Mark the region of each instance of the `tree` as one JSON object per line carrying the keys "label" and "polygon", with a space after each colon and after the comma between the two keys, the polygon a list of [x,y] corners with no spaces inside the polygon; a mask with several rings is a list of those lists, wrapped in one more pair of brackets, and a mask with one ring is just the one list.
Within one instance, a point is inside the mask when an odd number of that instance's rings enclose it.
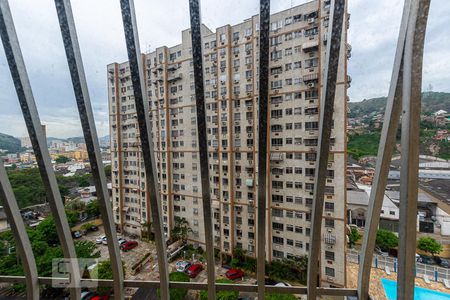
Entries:
{"label": "tree", "polygon": [[192,230],[189,225],[189,223],[185,218],[181,218],[176,216],[175,219],[175,223],[174,227],[171,232],[171,238],[176,241],[181,240],[186,241],[188,234],[193,231]]}
{"label": "tree", "polygon": [[88,217],[95,217],[99,215],[100,215],[100,207],[98,199],[95,199],[86,204],[85,211],[87,213]]}
{"label": "tree", "polygon": [[380,229],[377,231],[376,242],[376,243],[382,251],[388,251],[398,246],[398,237],[392,232],[388,230]]}
{"label": "tree", "polygon": [[55,159],[55,162],[59,164],[63,164],[68,162],[72,160],[71,159],[65,156],[61,155],[59,156]]}
{"label": "tree", "polygon": [[421,237],[418,241],[417,248],[421,250],[429,253],[434,256],[435,254],[439,254],[443,249],[442,245],[437,241],[434,239],[430,237]]}
{"label": "tree", "polygon": [[112,170],[112,169],[111,165],[107,165],[104,167],[105,175],[107,178],[111,178]]}
{"label": "tree", "polygon": [[49,216],[38,224],[36,227],[36,231],[40,234],[45,242],[50,245],[58,244],[59,242],[58,236],[56,228],[53,217]]}
{"label": "tree", "polygon": [[[177,289],[171,288],[169,289],[170,299],[173,300],[183,300],[185,297],[188,291],[187,289]],[[170,281],[181,282],[190,282],[190,278],[186,273],[178,272],[173,272],[169,274],[169,279]],[[160,289],[157,289],[157,293],[159,297],[160,294]]]}
{"label": "tree", "polygon": [[362,236],[356,228],[352,227],[348,236],[349,240],[349,245],[351,249]]}
{"label": "tree", "polygon": [[[216,293],[216,299],[219,300],[233,300],[238,299],[239,295],[239,291],[220,291]],[[223,278],[224,279],[220,279],[216,280],[216,283],[233,284],[235,283],[231,280]],[[207,291],[203,290],[200,293],[200,300],[206,300],[208,299],[208,295]]]}

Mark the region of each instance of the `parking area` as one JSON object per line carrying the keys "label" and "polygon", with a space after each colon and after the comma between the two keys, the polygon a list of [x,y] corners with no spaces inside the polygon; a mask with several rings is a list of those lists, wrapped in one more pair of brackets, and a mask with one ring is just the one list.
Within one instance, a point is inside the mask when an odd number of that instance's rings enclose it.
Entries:
{"label": "parking area", "polygon": [[[157,275],[153,276],[151,275],[155,273],[153,272],[144,272],[144,268],[139,274],[133,275],[131,268],[132,266],[140,260],[148,253],[150,252],[151,254],[150,262],[146,264],[145,269],[148,271],[148,267],[150,267],[150,271],[155,263],[156,255],[156,250],[153,244],[142,241],[138,239],[131,238],[118,235],[118,238],[123,238],[129,241],[135,241],[138,243],[136,247],[130,250],[125,252],[121,250],[121,254],[122,260],[125,266],[126,279],[136,279],[149,280],[156,279]],[[95,243],[98,238],[106,234],[104,232],[103,226],[98,226],[99,231],[89,232],[80,238],[80,240],[84,240],[91,241]],[[101,244],[97,243],[98,249],[101,252],[99,260],[105,260],[109,258],[108,246],[102,243]],[[140,278],[142,277],[138,275],[145,273],[148,275],[144,278]],[[157,272],[157,266],[156,269],[156,274]]]}

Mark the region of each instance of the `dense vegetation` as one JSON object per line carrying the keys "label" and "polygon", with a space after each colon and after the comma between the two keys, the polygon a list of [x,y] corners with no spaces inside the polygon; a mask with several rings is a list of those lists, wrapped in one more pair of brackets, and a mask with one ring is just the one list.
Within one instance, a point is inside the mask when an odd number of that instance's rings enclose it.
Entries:
{"label": "dense vegetation", "polygon": [[374,132],[372,133],[367,133],[350,135],[348,140],[347,147],[348,154],[352,156],[353,158],[358,159],[364,156],[375,156],[377,155],[380,137],[380,132]]}
{"label": "dense vegetation", "polygon": [[21,141],[18,139],[12,136],[6,134],[0,133],[0,149],[6,150],[9,152],[14,153],[22,151],[23,149],[21,146]]}
{"label": "dense vegetation", "polygon": [[[38,168],[31,168],[29,169],[8,169],[8,175],[15,195],[18,202],[19,208],[21,208],[46,202],[46,193]],[[71,188],[88,186],[92,184],[92,178],[91,174],[86,174],[82,175],[76,175],[69,177],[65,177],[61,175],[57,175],[57,180],[59,185],[59,189],[62,197],[67,196]]]}
{"label": "dense vegetation", "polygon": [[[26,229],[29,237],[36,262],[37,269],[39,276],[49,277],[52,276],[52,264],[54,259],[63,258],[63,252],[57,237],[55,224],[52,218],[47,218],[34,229]],[[15,241],[11,231],[7,231],[0,234],[0,274],[14,276],[24,275],[22,265],[15,250]],[[99,258],[100,254],[95,243],[87,241],[75,242],[75,249],[78,258]],[[14,288],[20,291],[24,289],[24,285],[15,285]]]}
{"label": "dense vegetation", "polygon": [[[364,99],[363,101],[357,102],[349,102],[349,107],[350,111],[348,115],[350,117],[358,117],[375,112],[379,113],[383,113],[386,105],[386,97],[380,97],[378,98]],[[442,109],[448,111],[450,107],[450,93],[436,92],[423,92],[422,95],[422,114],[430,114]]]}

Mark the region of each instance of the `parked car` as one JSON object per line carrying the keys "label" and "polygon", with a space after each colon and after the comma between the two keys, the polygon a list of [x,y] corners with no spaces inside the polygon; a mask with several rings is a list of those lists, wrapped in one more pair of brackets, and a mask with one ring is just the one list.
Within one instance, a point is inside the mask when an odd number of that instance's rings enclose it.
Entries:
{"label": "parked car", "polygon": [[187,269],[186,273],[187,273],[189,277],[194,278],[203,270],[203,266],[200,264],[193,264]]}
{"label": "parked car", "polygon": [[106,237],[102,240],[102,244],[107,245],[107,238]]}
{"label": "parked car", "polygon": [[124,251],[128,251],[138,246],[138,242],[134,241],[128,241],[124,242],[124,243],[120,245],[121,250]]}
{"label": "parked car", "polygon": [[435,257],[435,260],[438,265],[445,268],[450,268],[450,260],[448,259],[441,258],[439,257]]}
{"label": "parked car", "polygon": [[118,241],[119,247],[127,241],[127,240],[123,238],[119,238]]}
{"label": "parked car", "polygon": [[242,270],[236,269],[229,269],[225,274],[225,275],[228,279],[233,280],[241,278],[244,276],[244,272]]}
{"label": "parked car", "polygon": [[87,300],[92,298],[91,297],[95,294],[93,292],[89,291],[84,291],[82,292],[81,293],[81,298],[79,299],[83,300]]}
{"label": "parked car", "polygon": [[291,287],[292,285],[288,283],[284,282],[279,282],[274,285],[277,287]]}
{"label": "parked car", "polygon": [[110,296],[108,295],[96,295],[91,298],[89,299],[92,300],[109,300],[110,298]]}
{"label": "parked car", "polygon": [[106,240],[106,236],[104,235],[97,237],[95,241],[97,244],[102,244],[104,239],[105,240]]}
{"label": "parked car", "polygon": [[80,231],[76,231],[72,233],[73,237],[76,238],[81,238],[82,236],[82,235]]}
{"label": "parked car", "polygon": [[419,260],[418,258],[418,262],[420,262],[424,264],[431,265],[435,264],[436,263],[434,259],[431,257],[423,255],[420,255]]}
{"label": "parked car", "polygon": [[190,262],[181,260],[177,262],[176,261],[175,268],[176,266],[176,271],[181,272],[186,272],[186,271],[192,264]]}
{"label": "parked car", "polygon": [[98,231],[99,230],[98,226],[94,225],[91,226],[87,229],[90,231]]}

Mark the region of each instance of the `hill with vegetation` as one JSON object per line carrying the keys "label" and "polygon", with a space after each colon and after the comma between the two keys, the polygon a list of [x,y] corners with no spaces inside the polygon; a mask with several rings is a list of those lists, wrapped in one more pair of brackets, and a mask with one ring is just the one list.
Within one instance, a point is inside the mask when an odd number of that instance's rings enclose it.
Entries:
{"label": "hill with vegetation", "polygon": [[0,149],[6,150],[8,152],[12,152],[12,153],[16,152],[20,152],[22,149],[20,140],[12,136],[6,134],[0,133]]}
{"label": "hill with vegetation", "polygon": [[[348,116],[352,118],[357,117],[361,117],[368,114],[375,112],[376,113],[384,113],[387,97],[379,97],[377,98],[365,99],[359,102],[349,102],[349,112]],[[422,114],[431,114],[439,110],[445,110],[450,112],[450,93],[440,92],[423,92],[422,95]]]}

